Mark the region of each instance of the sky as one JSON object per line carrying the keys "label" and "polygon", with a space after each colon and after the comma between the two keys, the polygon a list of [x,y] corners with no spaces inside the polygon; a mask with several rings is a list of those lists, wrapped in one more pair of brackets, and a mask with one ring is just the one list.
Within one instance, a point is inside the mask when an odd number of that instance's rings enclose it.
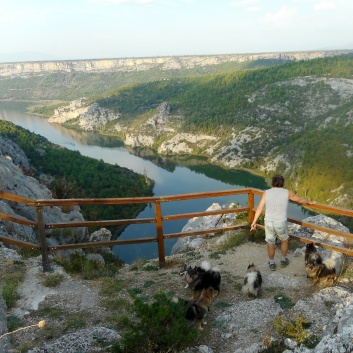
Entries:
{"label": "sky", "polygon": [[237,54],[242,53],[279,52],[348,49],[353,49],[353,0],[347,0],[0,0],[0,61],[49,60],[64,60],[195,55]]}

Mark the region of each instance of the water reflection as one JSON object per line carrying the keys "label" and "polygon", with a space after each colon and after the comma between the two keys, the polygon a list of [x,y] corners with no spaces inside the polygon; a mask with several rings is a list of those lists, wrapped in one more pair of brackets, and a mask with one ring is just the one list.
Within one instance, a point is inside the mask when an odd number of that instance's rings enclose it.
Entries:
{"label": "water reflection", "polygon": [[[90,145],[110,148],[117,147],[123,147],[124,145],[122,141],[116,137],[102,135],[98,133],[94,132],[90,132],[78,131],[71,129],[66,128],[59,124],[50,124],[63,135],[70,137],[70,139],[79,143],[83,145]],[[76,144],[70,142],[74,145]]]}

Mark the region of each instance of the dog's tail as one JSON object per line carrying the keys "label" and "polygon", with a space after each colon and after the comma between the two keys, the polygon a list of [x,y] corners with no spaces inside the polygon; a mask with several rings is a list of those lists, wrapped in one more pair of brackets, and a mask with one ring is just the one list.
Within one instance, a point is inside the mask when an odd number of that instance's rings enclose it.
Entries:
{"label": "dog's tail", "polygon": [[201,262],[200,266],[203,270],[208,271],[210,271],[212,267],[210,263],[211,262],[209,262],[205,260]]}
{"label": "dog's tail", "polygon": [[323,262],[323,263],[326,267],[326,268],[331,270],[335,270],[335,265],[336,267],[335,261],[331,259],[325,259]]}
{"label": "dog's tail", "polygon": [[221,270],[217,267],[213,267],[210,269],[214,272],[215,272],[219,273],[220,271]]}

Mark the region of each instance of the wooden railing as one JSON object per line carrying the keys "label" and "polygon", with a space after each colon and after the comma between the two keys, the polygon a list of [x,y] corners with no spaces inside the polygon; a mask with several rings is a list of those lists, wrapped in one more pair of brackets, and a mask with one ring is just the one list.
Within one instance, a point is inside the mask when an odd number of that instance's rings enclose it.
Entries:
{"label": "wooden railing", "polygon": [[[28,249],[39,249],[42,254],[43,271],[50,271],[50,264],[48,254],[51,251],[65,250],[70,249],[104,247],[118,245],[147,243],[152,242],[157,242],[158,248],[159,263],[162,268],[165,264],[165,253],[164,240],[174,238],[199,235],[248,228],[252,221],[256,210],[255,205],[255,195],[261,196],[263,191],[250,188],[228,190],[154,197],[89,199],[49,199],[33,200],[16,195],[0,191],[0,199],[21,203],[36,209],[36,221],[31,220],[0,213],[1,219],[37,229],[39,244],[26,242],[7,236],[0,236],[0,241]],[[117,205],[119,204],[153,204],[155,217],[151,218],[107,220],[101,221],[90,221],[59,223],[45,223],[43,219],[43,208],[50,206],[95,205]],[[46,229],[86,227],[124,226],[132,224],[142,224],[155,223],[156,234],[150,237],[72,244],[67,244],[52,246],[47,246],[46,235]],[[240,195],[247,194],[247,206],[220,210],[168,215],[162,215],[161,204],[167,202]],[[167,221],[214,215],[220,215],[243,212],[248,212],[247,223],[218,228],[207,229],[189,232],[163,234],[163,222]],[[289,222],[343,237],[349,240],[353,241],[353,234],[343,232],[294,219],[288,218]],[[309,208],[336,214],[353,217],[352,210],[315,203]],[[318,242],[314,244],[333,250],[353,256],[353,250]],[[291,237],[306,243],[313,242],[308,239],[290,235]]]}

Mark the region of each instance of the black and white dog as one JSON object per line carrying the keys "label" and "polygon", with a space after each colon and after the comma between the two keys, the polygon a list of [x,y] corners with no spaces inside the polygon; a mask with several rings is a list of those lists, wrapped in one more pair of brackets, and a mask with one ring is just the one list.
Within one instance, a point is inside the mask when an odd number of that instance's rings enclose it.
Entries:
{"label": "black and white dog", "polygon": [[257,297],[258,293],[262,286],[262,276],[260,272],[256,266],[253,263],[248,266],[247,271],[247,272],[244,278],[244,282],[242,288],[242,293],[248,297],[252,295],[252,296]]}
{"label": "black and white dog", "polygon": [[216,291],[216,296],[218,296],[220,291],[221,277],[219,269],[215,267],[213,269],[211,265],[208,261],[202,261],[200,266],[196,266],[192,267],[185,264],[179,274],[182,276],[185,276],[186,284],[185,288],[190,287],[194,292],[191,298],[192,301],[199,296],[202,290],[212,288]]}

